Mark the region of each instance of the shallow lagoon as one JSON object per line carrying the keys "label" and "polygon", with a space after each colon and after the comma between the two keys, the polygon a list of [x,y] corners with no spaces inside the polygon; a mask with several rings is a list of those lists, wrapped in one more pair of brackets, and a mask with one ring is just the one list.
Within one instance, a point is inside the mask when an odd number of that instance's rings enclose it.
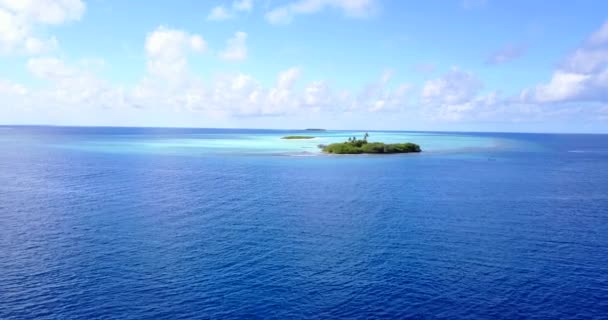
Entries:
{"label": "shallow lagoon", "polygon": [[[165,133],[150,136],[134,134],[120,135],[108,137],[93,135],[79,141],[57,144],[60,147],[102,152],[152,153],[175,154],[252,154],[311,155],[321,155],[318,144],[327,144],[346,141],[350,137],[362,138],[365,131],[320,131],[252,130],[234,130],[228,129],[220,133],[214,131],[198,133],[191,133],[178,136]],[[458,151],[480,148],[484,149],[505,146],[509,140],[504,138],[457,134],[406,132],[374,131],[370,133],[369,141],[376,141],[388,143],[411,142],[421,145],[424,152],[435,152]],[[313,135],[314,139],[300,139],[288,140],[280,138],[289,135]]]}

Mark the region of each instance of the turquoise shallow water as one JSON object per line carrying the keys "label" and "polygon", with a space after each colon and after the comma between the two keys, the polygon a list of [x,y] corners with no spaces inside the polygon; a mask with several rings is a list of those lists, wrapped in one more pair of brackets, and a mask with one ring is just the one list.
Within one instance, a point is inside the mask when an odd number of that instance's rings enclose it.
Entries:
{"label": "turquoise shallow water", "polygon": [[[321,132],[277,130],[224,130],[223,132],[189,133],[178,135],[170,133],[151,135],[119,135],[105,136],[93,135],[78,141],[72,141],[56,145],[60,147],[102,152],[108,152],[186,154],[211,154],[224,153],[257,154],[310,155],[321,155],[318,144],[327,144],[346,141],[350,137],[362,138],[365,131],[325,131]],[[424,151],[429,152],[454,151],[478,148],[493,148],[505,144],[509,139],[493,137],[484,137],[462,134],[423,133],[407,132],[376,132],[371,132],[369,140],[388,143],[413,142],[423,146]],[[298,140],[280,139],[289,135],[301,135],[314,136],[314,139]]]}
{"label": "turquoise shallow water", "polygon": [[419,154],[322,156],[315,144],[343,140],[354,132],[322,132],[318,141],[283,141],[280,136],[303,133],[298,131],[254,130],[29,127],[0,127],[0,319],[377,319],[381,318],[512,319],[604,319],[608,311],[608,135],[370,132],[371,140],[417,142],[426,150]]}

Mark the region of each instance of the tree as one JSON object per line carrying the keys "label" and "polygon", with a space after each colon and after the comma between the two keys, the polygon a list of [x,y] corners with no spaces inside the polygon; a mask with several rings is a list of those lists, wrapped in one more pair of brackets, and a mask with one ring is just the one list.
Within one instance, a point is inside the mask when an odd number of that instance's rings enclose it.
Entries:
{"label": "tree", "polygon": [[370,135],[366,132],[364,136],[364,140],[367,141],[367,140],[369,136]]}

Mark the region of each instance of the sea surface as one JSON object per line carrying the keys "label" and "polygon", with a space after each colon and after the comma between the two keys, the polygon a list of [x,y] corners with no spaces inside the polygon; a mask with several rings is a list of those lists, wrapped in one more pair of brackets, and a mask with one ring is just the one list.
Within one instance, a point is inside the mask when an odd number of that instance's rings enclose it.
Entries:
{"label": "sea surface", "polygon": [[[420,143],[421,154],[391,155],[323,155],[316,146],[362,136],[364,131],[332,131],[47,127],[4,127],[0,127],[0,319],[376,319],[380,318],[509,319],[608,319],[608,135],[585,135],[412,132],[369,132],[371,141]],[[282,135],[314,135],[312,140],[282,140]]]}

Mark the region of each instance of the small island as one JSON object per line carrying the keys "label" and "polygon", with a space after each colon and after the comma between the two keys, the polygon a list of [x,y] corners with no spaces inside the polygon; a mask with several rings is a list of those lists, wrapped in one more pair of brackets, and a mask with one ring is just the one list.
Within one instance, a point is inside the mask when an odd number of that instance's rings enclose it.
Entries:
{"label": "small island", "polygon": [[280,138],[283,139],[291,140],[298,139],[312,139],[316,137],[312,136],[303,136],[296,135],[292,136],[287,136]]}
{"label": "small island", "polygon": [[366,133],[363,139],[356,139],[356,137],[348,138],[348,141],[341,143],[334,143],[327,145],[318,145],[325,153],[340,154],[384,154],[407,153],[421,152],[421,149],[419,145],[412,143],[403,143],[387,144],[380,142],[368,142],[367,140],[370,134]]}
{"label": "small island", "polygon": [[309,128],[305,129],[305,131],[326,131],[326,129],[318,128]]}

